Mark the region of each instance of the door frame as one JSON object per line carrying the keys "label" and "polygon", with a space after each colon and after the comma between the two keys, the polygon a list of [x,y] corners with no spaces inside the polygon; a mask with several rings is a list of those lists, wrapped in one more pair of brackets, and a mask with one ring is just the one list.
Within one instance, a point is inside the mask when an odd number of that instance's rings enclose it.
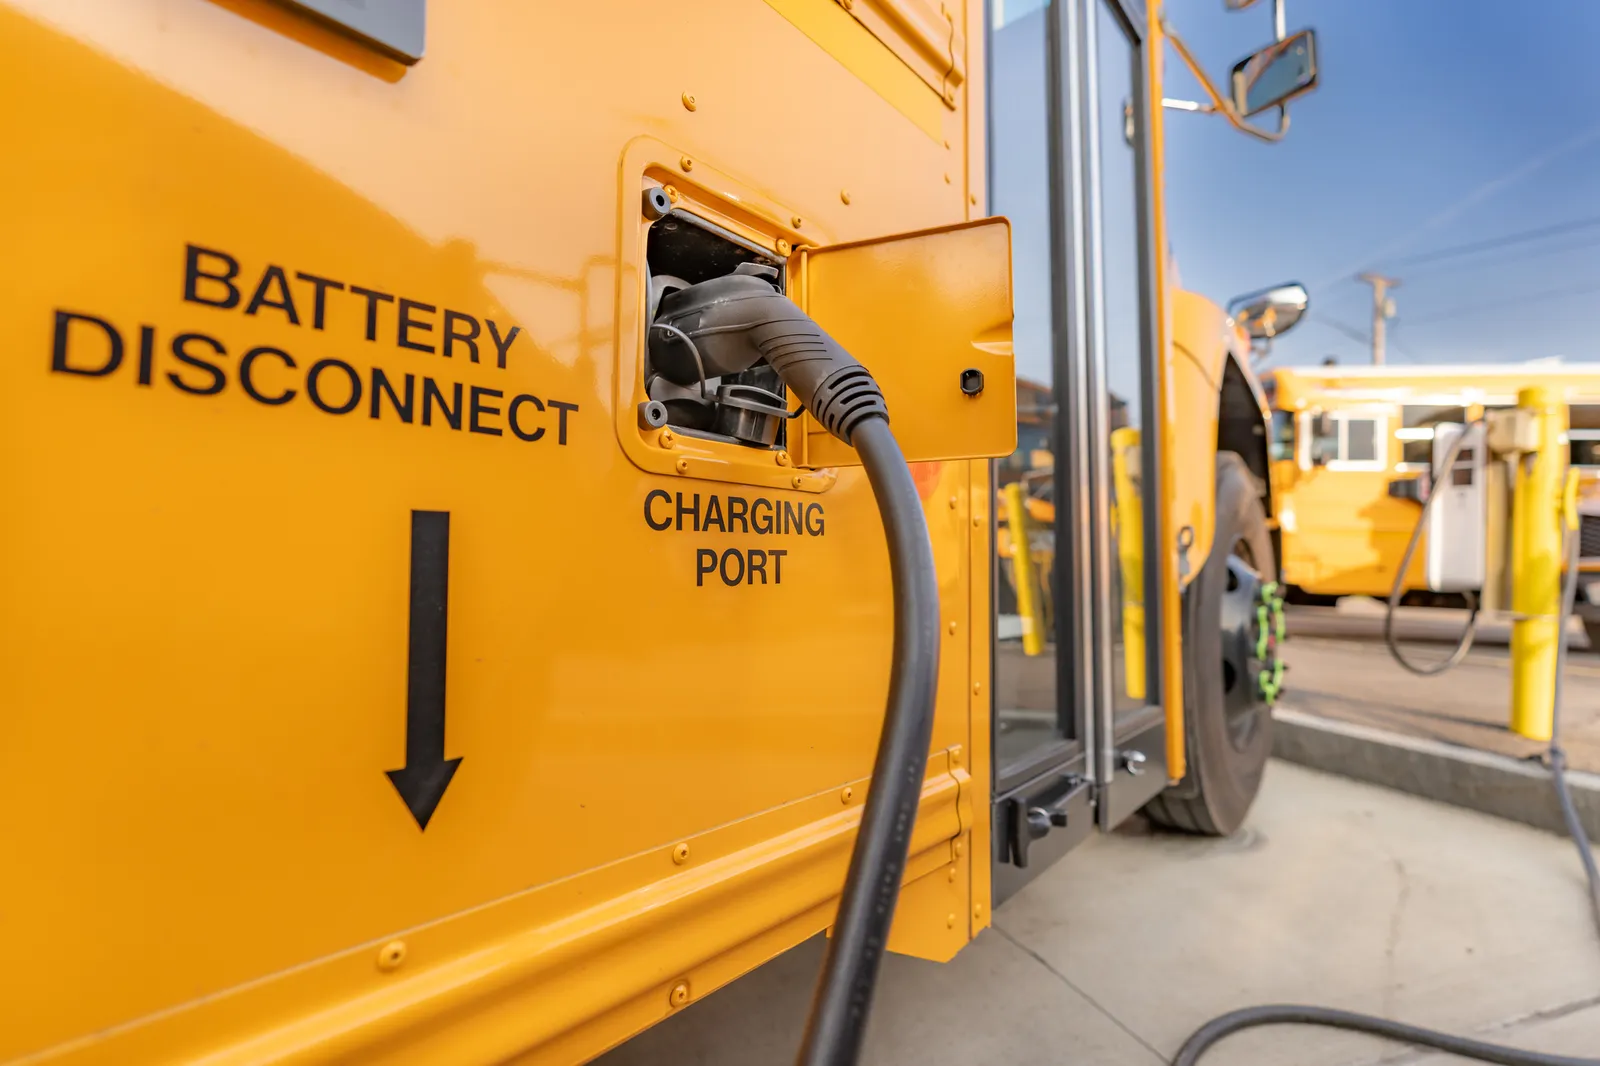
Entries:
{"label": "door frame", "polygon": [[[1147,706],[1115,721],[1112,711],[1110,484],[1108,453],[1110,411],[1099,291],[1102,238],[1098,199],[1096,5],[1104,4],[1128,34],[1137,68],[1132,91],[1135,113],[1144,116],[1149,93],[1144,10],[1136,0],[1046,0],[1046,107],[1051,279],[1052,390],[1058,411],[1051,430],[1055,461],[1055,541],[1056,709],[1068,735],[1007,768],[999,764],[998,745],[992,745],[994,902],[1004,899],[1099,827],[1111,828],[1167,785],[1160,641],[1162,612],[1157,551],[1163,498],[1158,457],[1163,422],[1155,417],[1157,377],[1153,174],[1146,121],[1136,124],[1138,267],[1140,277],[1141,459],[1143,467]],[[986,60],[992,58],[993,24],[988,3],[984,20]],[[1134,750],[1145,756],[1139,773],[1127,772],[1123,756]],[[991,590],[999,587],[998,557],[991,552]],[[986,151],[990,190],[994,189],[994,151]],[[1050,827],[1026,832],[1029,815]],[[991,640],[996,630],[996,602],[991,595]],[[991,729],[998,729],[998,702],[991,705]],[[990,654],[991,672],[999,669],[999,655]],[[996,510],[991,506],[991,545]],[[999,691],[992,673],[989,692]]]}

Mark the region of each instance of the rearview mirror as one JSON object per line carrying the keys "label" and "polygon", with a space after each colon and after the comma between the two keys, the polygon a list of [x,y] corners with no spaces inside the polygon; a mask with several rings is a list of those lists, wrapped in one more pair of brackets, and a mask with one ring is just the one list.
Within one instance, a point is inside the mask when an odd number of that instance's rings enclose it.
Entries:
{"label": "rearview mirror", "polygon": [[1266,47],[1237,63],[1232,70],[1232,97],[1234,110],[1242,117],[1248,117],[1281,104],[1314,88],[1317,80],[1314,30],[1307,29]]}
{"label": "rearview mirror", "polygon": [[1285,333],[1298,322],[1307,310],[1309,299],[1306,289],[1300,283],[1286,283],[1262,291],[1237,297],[1228,304],[1228,312],[1254,341],[1270,340]]}

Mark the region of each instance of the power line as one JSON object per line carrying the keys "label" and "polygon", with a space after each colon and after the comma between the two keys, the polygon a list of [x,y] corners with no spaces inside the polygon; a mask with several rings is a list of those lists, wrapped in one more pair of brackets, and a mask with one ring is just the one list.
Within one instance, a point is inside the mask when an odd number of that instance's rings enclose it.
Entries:
{"label": "power line", "polygon": [[1508,300],[1460,305],[1452,309],[1408,320],[1412,325],[1452,318],[1463,317],[1485,311],[1497,310],[1571,295],[1600,291],[1600,282],[1592,282],[1581,286],[1570,287],[1520,295]]}
{"label": "power line", "polygon": [[[1568,252],[1585,250],[1600,247],[1600,234],[1595,234],[1577,241],[1551,246],[1521,249],[1519,252],[1473,261],[1440,264],[1424,270],[1422,276],[1425,281],[1441,273],[1464,270],[1478,270],[1500,266],[1504,264],[1556,256]],[[1408,271],[1408,276],[1415,278],[1414,274]]]}
{"label": "power line", "polygon": [[1573,231],[1600,226],[1600,215],[1565,222],[1479,241],[1447,247],[1390,261],[1390,266],[1397,266],[1436,261],[1541,239],[1549,236],[1564,235]]}
{"label": "power line", "polygon": [[[1311,322],[1330,328],[1361,344],[1364,349],[1370,349],[1371,335],[1357,328],[1336,320],[1319,315],[1314,315],[1309,318]],[[1397,353],[1412,361],[1418,361],[1413,353],[1390,339],[1389,344]]]}

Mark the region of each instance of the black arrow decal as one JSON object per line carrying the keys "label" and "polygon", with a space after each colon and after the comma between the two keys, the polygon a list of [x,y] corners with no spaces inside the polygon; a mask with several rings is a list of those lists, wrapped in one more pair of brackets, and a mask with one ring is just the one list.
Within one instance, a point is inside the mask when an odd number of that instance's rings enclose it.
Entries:
{"label": "black arrow decal", "polygon": [[386,773],[422,831],[426,829],[462,759],[444,759],[448,603],[449,513],[440,511],[412,511],[406,751],[406,765]]}

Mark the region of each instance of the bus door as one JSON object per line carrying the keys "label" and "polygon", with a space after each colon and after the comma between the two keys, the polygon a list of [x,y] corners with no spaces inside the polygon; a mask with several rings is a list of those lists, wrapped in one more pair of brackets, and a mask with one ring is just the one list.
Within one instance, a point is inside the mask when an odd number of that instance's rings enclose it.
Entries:
{"label": "bus door", "polygon": [[1144,605],[1154,508],[1145,504],[1147,472],[1153,469],[1154,437],[1144,433],[1153,388],[1147,162],[1138,115],[1143,113],[1141,21],[1114,0],[991,0],[988,10],[991,121],[989,211],[1012,219],[1016,367],[1020,384],[1018,451],[995,465],[996,538],[994,686],[994,892],[1002,899],[1092,831],[1096,818],[1122,817],[1165,785],[1163,730],[1153,659],[1156,612]]}

